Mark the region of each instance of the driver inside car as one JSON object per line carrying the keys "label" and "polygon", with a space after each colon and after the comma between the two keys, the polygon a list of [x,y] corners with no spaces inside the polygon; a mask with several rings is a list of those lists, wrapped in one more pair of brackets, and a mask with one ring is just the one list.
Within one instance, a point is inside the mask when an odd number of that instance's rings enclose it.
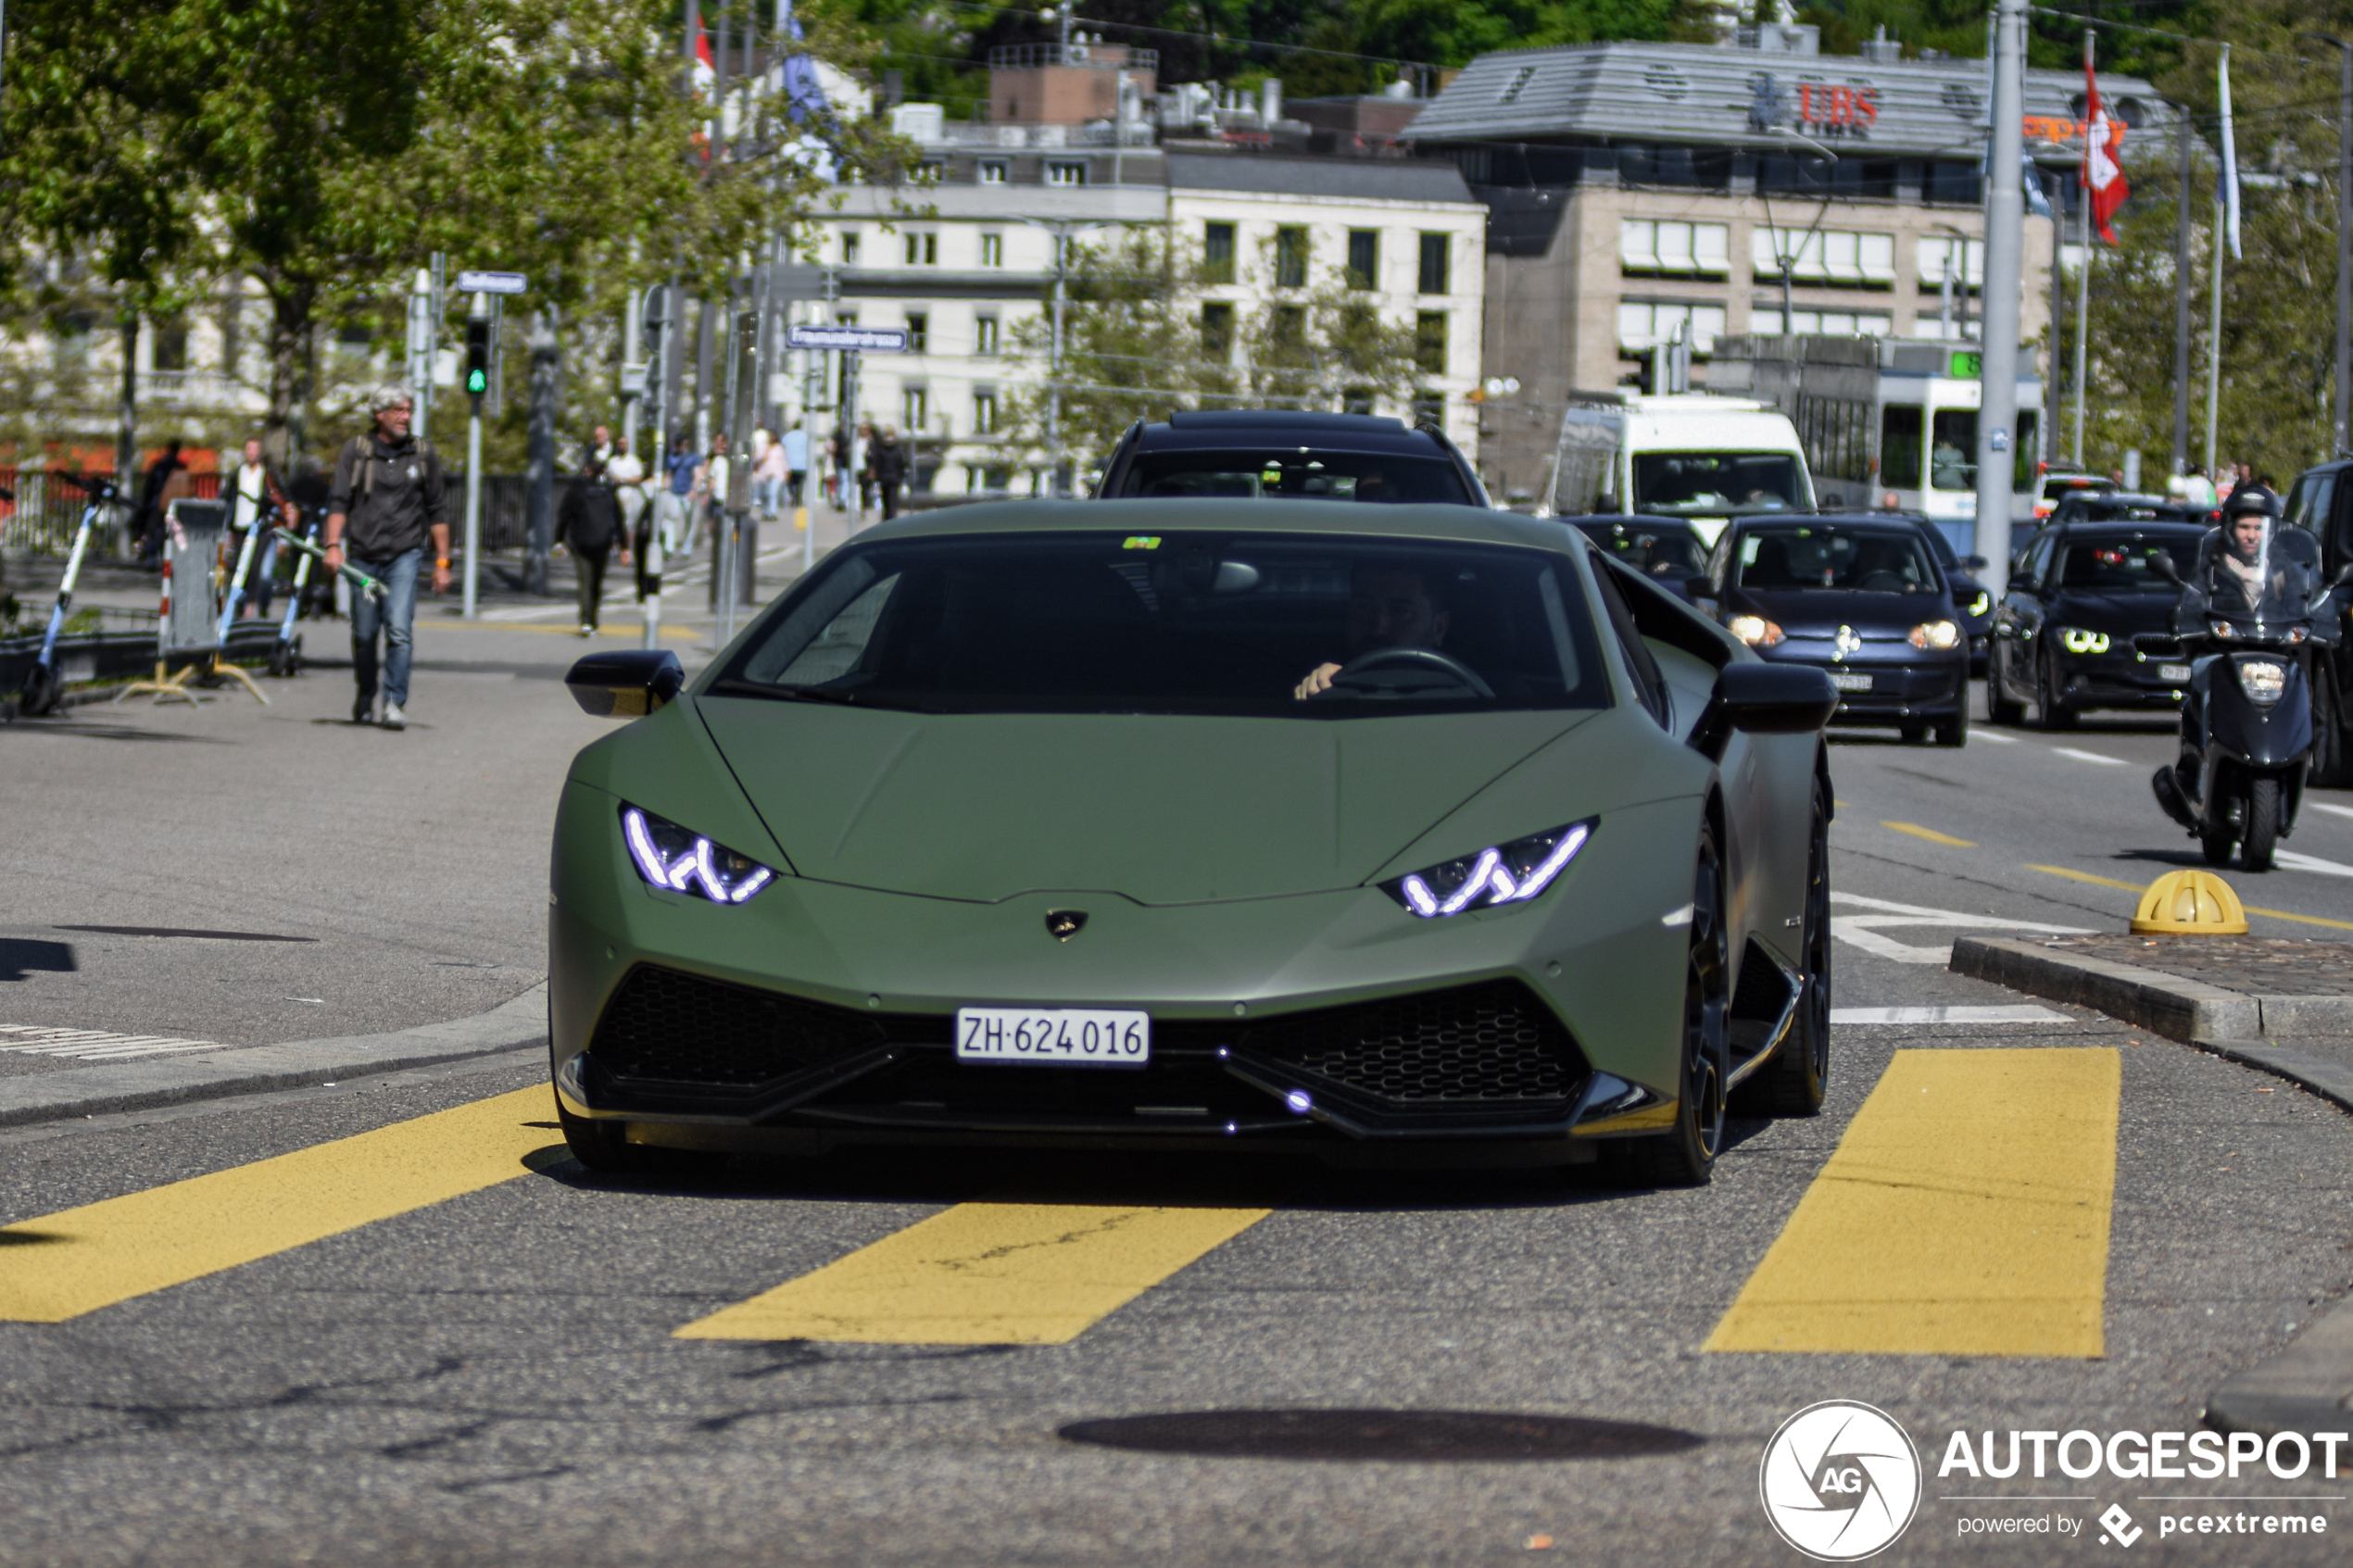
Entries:
{"label": "driver inside car", "polygon": [[[1422,572],[1397,568],[1360,567],[1353,575],[1348,615],[1348,657],[1351,661],[1366,654],[1394,648],[1441,648],[1450,619],[1430,596]],[[1344,664],[1325,661],[1295,686],[1294,698],[1302,700],[1331,689],[1333,678]]]}

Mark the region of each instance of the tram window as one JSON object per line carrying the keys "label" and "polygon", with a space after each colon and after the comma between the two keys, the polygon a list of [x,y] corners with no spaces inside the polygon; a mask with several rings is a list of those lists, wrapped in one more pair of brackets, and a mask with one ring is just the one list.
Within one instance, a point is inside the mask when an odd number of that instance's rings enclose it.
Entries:
{"label": "tram window", "polygon": [[1923,411],[1920,407],[1890,404],[1882,409],[1880,443],[1880,469],[1882,484],[1890,488],[1917,489],[1920,484],[1922,469]]}
{"label": "tram window", "polygon": [[1933,412],[1931,433],[1930,483],[1931,488],[1951,491],[1974,489],[1976,463],[1973,457],[1977,441],[1978,411],[1971,409],[1940,409]]}

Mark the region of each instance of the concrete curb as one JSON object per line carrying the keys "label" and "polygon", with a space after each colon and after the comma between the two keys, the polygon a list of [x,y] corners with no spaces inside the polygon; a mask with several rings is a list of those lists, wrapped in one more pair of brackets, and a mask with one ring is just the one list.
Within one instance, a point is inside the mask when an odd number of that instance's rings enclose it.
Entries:
{"label": "concrete curb", "polygon": [[2288,1080],[2348,1111],[2353,1111],[2353,1066],[2269,1040],[2212,1039],[2201,1037],[2190,1042],[2194,1047]]}
{"label": "concrete curb", "polygon": [[2200,1040],[2255,1041],[2268,1035],[2353,1034],[2353,996],[2255,996],[2156,971],[2015,939],[1964,936],[1955,942],[1950,970],[2028,993],[2086,1006],[2185,1044]]}
{"label": "concrete curb", "polygon": [[465,1018],[377,1035],[297,1041],[0,1079],[0,1127],[334,1082],[346,1077],[438,1064],[544,1043],[547,1037],[547,987],[543,981],[496,1009]]}
{"label": "concrete curb", "polygon": [[2223,1432],[2246,1431],[2268,1436],[2279,1432],[2353,1434],[2353,1302],[2345,1302],[2321,1316],[2280,1354],[2229,1379],[2208,1398],[2206,1413],[2208,1424]]}

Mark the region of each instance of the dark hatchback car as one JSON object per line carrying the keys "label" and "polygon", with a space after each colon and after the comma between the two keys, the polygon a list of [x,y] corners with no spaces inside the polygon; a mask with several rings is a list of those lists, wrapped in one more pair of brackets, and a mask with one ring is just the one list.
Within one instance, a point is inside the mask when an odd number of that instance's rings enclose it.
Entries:
{"label": "dark hatchback car", "polygon": [[1124,433],[1106,463],[1097,498],[1291,498],[1388,503],[1452,504],[1488,508],[1491,502],[1474,469],[1442,433],[1387,417],[1265,409],[1175,411],[1164,423],[1136,422]]}
{"label": "dark hatchback car", "polygon": [[1707,574],[1706,546],[1690,523],[1678,519],[1615,514],[1564,518],[1560,520],[1585,535],[1608,557],[1639,572],[1686,602],[1693,602],[1691,581]]}
{"label": "dark hatchback car", "polygon": [[2176,710],[2189,679],[2191,663],[2171,633],[2171,614],[2182,590],[2151,568],[2155,556],[2168,553],[2184,576],[2190,572],[2208,528],[2183,521],[2073,521],[2049,526],[2037,533],[2016,567],[1996,619],[1987,681],[1988,715],[1998,724],[2022,724],[2026,704],[2032,703],[2044,728],[2070,729],[2084,710],[2097,709]]}
{"label": "dark hatchback car", "polygon": [[1966,743],[1969,707],[1967,643],[1954,608],[1952,585],[1921,533],[1908,521],[1881,514],[1737,519],[1719,538],[1709,562],[1718,617],[1730,632],[1769,661],[1812,664],[1826,671],[1842,696],[1833,725],[1894,726],[1909,741],[1957,746]]}
{"label": "dark hatchback car", "polygon": [[1944,530],[1920,513],[1898,513],[1912,521],[1929,544],[1951,587],[1956,617],[1969,643],[1971,677],[1985,674],[1994,615],[1994,606],[1989,589],[1972,573],[1987,565],[1983,556],[1959,556]]}

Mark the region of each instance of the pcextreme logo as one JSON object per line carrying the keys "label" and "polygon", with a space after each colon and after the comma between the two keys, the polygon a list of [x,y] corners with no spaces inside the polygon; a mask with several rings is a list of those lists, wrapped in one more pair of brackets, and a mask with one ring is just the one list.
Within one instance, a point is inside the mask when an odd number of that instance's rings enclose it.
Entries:
{"label": "pcextreme logo", "polygon": [[1922,1466],[1910,1438],[1896,1422],[1877,1408],[1854,1401],[1828,1400],[1806,1407],[1784,1422],[1768,1443],[1760,1468],[1760,1498],[1769,1524],[1791,1547],[1817,1561],[1843,1562],[1869,1558],[1896,1541],[1914,1518],[1922,1494]]}

